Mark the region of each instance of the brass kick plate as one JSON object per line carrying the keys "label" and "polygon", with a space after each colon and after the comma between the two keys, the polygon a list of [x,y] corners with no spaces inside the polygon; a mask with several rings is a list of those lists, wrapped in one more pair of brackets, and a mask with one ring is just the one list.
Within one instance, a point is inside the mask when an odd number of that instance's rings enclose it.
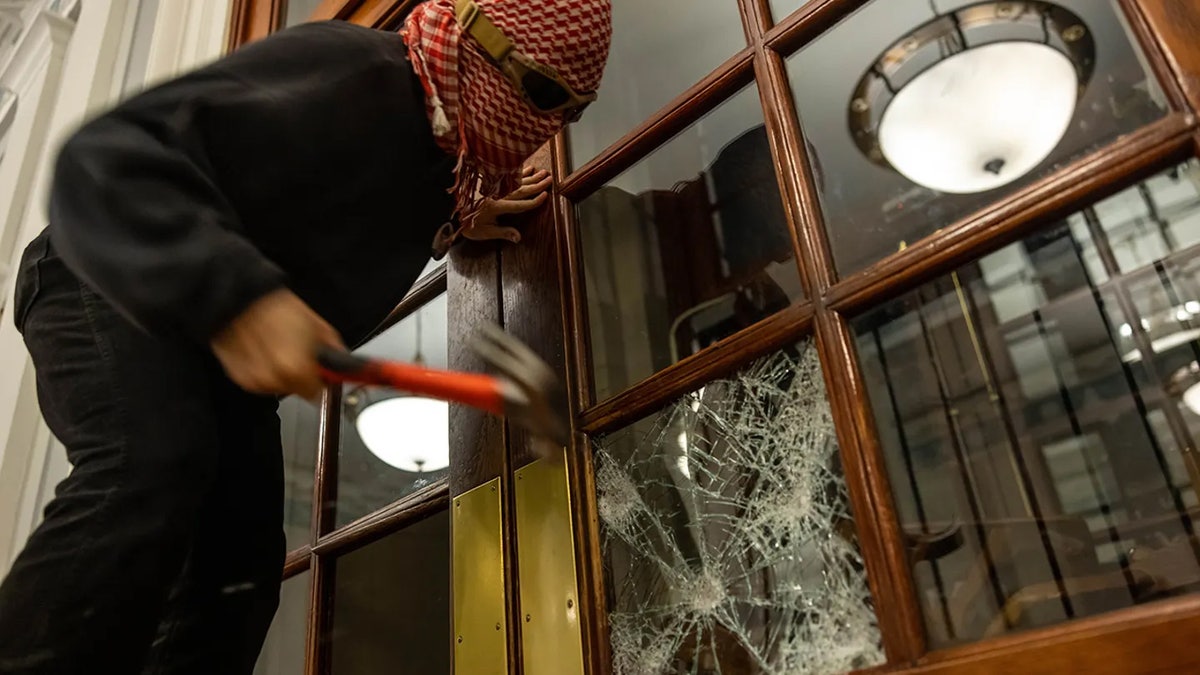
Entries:
{"label": "brass kick plate", "polygon": [[505,594],[500,482],[498,478],[453,498],[451,507],[452,519],[452,581],[454,640],[454,671],[456,675],[507,675],[507,629],[505,621]]}
{"label": "brass kick plate", "polygon": [[548,459],[539,460],[514,472],[515,519],[517,532],[522,651],[525,675],[582,675],[584,671],[569,486],[564,451]]}

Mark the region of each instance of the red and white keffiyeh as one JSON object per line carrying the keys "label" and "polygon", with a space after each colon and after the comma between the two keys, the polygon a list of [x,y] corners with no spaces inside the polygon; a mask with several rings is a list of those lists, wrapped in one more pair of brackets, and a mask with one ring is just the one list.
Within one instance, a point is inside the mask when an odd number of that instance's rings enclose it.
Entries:
{"label": "red and white keffiyeh", "polygon": [[[518,186],[523,162],[564,126],[561,114],[545,114],[535,111],[470,36],[463,36],[455,19],[454,0],[430,0],[412,10],[401,32],[412,64],[425,90],[428,113],[438,145],[459,159],[455,172],[455,211],[462,222],[469,224],[484,198],[503,198]],[[577,92],[594,91],[599,85],[611,39],[611,0],[475,0],[480,9],[530,58],[557,71]]]}

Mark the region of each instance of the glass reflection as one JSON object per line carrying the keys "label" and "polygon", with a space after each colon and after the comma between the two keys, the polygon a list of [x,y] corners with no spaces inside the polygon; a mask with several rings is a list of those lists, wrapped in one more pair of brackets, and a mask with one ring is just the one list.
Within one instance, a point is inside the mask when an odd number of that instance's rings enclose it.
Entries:
{"label": "glass reflection", "polygon": [[780,23],[792,13],[808,2],[808,0],[769,0],[772,16],[776,24]]}
{"label": "glass reflection", "polygon": [[284,26],[288,27],[307,22],[309,18],[321,3],[321,0],[286,0],[286,11],[284,19]]}
{"label": "glass reflection", "polygon": [[595,389],[599,398],[610,396],[664,367],[774,313],[802,294],[755,85],[751,85],[580,203],[578,209],[588,301]]}
{"label": "glass reflection", "polygon": [[[448,408],[442,403],[378,387],[344,386],[337,478],[336,524],[340,527],[445,477],[448,472]],[[410,362],[421,362],[430,367],[443,368],[447,367],[447,300],[443,293],[354,352],[361,355]]]}
{"label": "glass reflection", "polygon": [[320,411],[318,407],[299,397],[293,396],[281,400],[278,411],[284,462],[284,530],[288,550],[294,550],[310,542],[311,532],[313,487],[316,454],[320,430]]}
{"label": "glass reflection", "polygon": [[331,632],[322,638],[329,642],[331,672],[340,675],[372,675],[401,672],[425,675],[449,675],[452,644],[452,630],[450,609],[450,523],[448,511],[443,511],[363,548],[338,558],[336,562]]}
{"label": "glass reflection", "polygon": [[609,58],[599,90],[599,96],[580,121],[570,126],[568,135],[572,167],[581,166],[701,79],[746,45],[737,3],[732,1],[700,2],[693,0],[613,0],[613,34]]}
{"label": "glass reflection", "polygon": [[307,623],[310,591],[310,572],[305,572],[282,582],[279,606],[266,638],[252,675],[303,675],[305,671]]}
{"label": "glass reflection", "polygon": [[795,101],[809,145],[838,271],[851,273],[979,209],[1076,158],[1162,117],[1168,106],[1132,37],[1117,4],[1108,0],[969,2],[958,0],[874,0],[789,59],[788,69]]}
{"label": "glass reflection", "polygon": [[1200,354],[1195,315],[1200,313],[1200,163],[1193,161],[1157,176],[921,288],[855,321],[861,358],[931,641],[936,647],[1046,625],[1200,589],[1199,543],[1195,536],[1200,475],[1194,440],[1200,433],[1200,411],[1189,408],[1176,374],[1193,369]]}

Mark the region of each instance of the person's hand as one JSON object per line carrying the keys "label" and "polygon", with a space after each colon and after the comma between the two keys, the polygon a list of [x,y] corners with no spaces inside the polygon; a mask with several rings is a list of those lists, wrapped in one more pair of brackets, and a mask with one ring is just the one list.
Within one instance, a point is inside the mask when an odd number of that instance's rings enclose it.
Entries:
{"label": "person's hand", "polygon": [[462,237],[474,240],[487,240],[504,239],[514,243],[519,243],[522,237],[516,228],[498,225],[499,216],[524,213],[540,207],[547,201],[552,181],[550,172],[526,167],[523,172],[520,187],[502,199],[485,199],[479,212],[468,227],[463,228]]}
{"label": "person's hand", "polygon": [[289,290],[277,290],[257,300],[242,312],[212,339],[211,347],[230,379],[244,389],[253,393],[282,395],[297,394],[311,400],[320,393],[324,384],[316,357],[321,347],[345,348],[336,330]]}

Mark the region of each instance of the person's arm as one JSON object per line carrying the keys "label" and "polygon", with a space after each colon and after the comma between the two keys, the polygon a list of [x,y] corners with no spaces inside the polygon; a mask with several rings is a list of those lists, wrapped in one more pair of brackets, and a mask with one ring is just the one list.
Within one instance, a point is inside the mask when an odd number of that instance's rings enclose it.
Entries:
{"label": "person's arm", "polygon": [[[152,132],[150,125],[125,118],[119,109],[87,124],[66,143],[57,161],[50,203],[50,236],[56,251],[73,271],[130,320],[153,334],[182,337],[203,345],[252,302],[284,285],[284,274],[243,237],[236,213],[207,175],[172,138],[171,126],[188,123],[179,119]],[[180,116],[190,113],[185,106]]]}

